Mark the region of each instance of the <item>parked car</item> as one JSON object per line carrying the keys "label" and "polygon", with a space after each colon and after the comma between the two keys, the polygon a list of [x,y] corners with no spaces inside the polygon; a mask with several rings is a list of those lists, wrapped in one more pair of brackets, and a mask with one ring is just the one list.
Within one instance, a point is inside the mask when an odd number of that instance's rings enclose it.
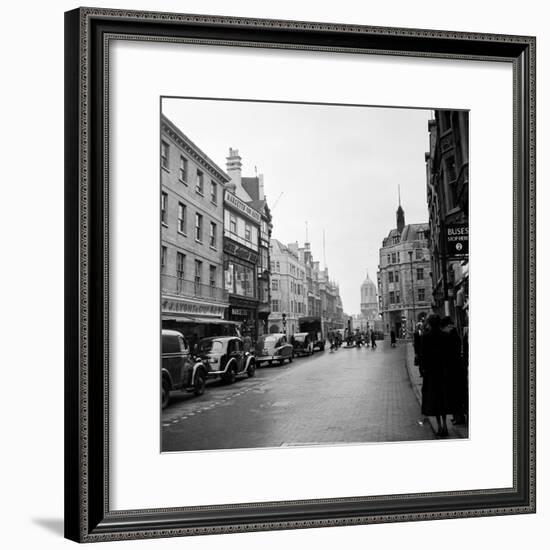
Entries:
{"label": "parked car", "polygon": [[162,409],[168,405],[170,398],[170,393],[177,390],[193,392],[197,396],[203,394],[206,388],[207,368],[203,362],[195,360],[190,353],[188,344],[183,336],[180,332],[172,330],[162,330],[161,388],[162,387],[161,397]]}
{"label": "parked car", "polygon": [[243,340],[238,337],[211,337],[200,340],[198,356],[207,366],[208,377],[219,377],[227,383],[234,383],[238,375],[246,374],[250,377],[254,376],[256,367],[256,361],[253,355],[249,352],[244,350]]}
{"label": "parked car", "polygon": [[256,350],[256,360],[258,364],[265,362],[271,365],[276,361],[282,365],[286,359],[290,363],[293,359],[293,346],[289,343],[285,334],[281,333],[263,335],[259,338]]}
{"label": "parked car", "polygon": [[314,351],[314,342],[312,336],[307,332],[293,334],[292,341],[294,355],[312,355]]}

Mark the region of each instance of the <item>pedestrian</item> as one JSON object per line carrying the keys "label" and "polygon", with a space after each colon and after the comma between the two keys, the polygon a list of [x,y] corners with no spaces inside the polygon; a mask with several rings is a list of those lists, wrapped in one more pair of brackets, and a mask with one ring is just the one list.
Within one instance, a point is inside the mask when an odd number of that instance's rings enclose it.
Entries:
{"label": "pedestrian", "polygon": [[[464,414],[466,418],[469,412],[469,385],[468,378],[469,356],[469,329],[467,323],[463,330],[462,347],[462,364],[464,369],[465,383],[464,408]],[[466,323],[468,322],[467,309],[466,311]]]}
{"label": "pedestrian", "polygon": [[420,367],[419,357],[420,349],[420,345],[422,330],[422,323],[418,322],[416,326],[413,336],[414,363],[414,365],[419,367],[420,374],[421,378],[423,375],[422,371]]}
{"label": "pedestrian", "polygon": [[434,416],[437,423],[437,436],[443,437],[448,436],[447,415],[453,413],[449,397],[449,382],[446,361],[448,356],[446,350],[447,338],[441,330],[439,315],[431,314],[426,320],[426,325],[421,340],[420,361],[423,372],[422,395],[422,414],[426,416]]}
{"label": "pedestrian", "polygon": [[328,338],[330,345],[330,353],[332,353],[334,352],[335,342],[334,335],[332,331],[329,331],[328,334]]}
{"label": "pedestrian", "polygon": [[448,371],[449,385],[449,396],[450,404],[453,416],[451,422],[454,424],[464,424],[467,398],[467,380],[465,366],[462,359],[462,344],[456,328],[451,317],[446,315],[441,321],[441,329],[446,338],[445,351],[446,358],[445,363]]}
{"label": "pedestrian", "polygon": [[374,330],[371,329],[370,335],[371,343],[371,349],[373,350],[377,347],[376,343],[376,339]]}
{"label": "pedestrian", "polygon": [[392,348],[396,346],[396,334],[394,329],[392,327],[392,330],[390,332],[390,340],[391,346]]}

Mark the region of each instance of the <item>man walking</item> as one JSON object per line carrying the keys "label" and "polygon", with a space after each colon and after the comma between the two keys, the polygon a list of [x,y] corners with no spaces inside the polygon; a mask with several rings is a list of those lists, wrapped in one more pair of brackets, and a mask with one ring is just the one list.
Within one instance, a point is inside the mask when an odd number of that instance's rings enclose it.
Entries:
{"label": "man walking", "polygon": [[371,339],[371,347],[373,351],[377,346],[376,343],[376,340],[374,330],[371,329],[370,337]]}

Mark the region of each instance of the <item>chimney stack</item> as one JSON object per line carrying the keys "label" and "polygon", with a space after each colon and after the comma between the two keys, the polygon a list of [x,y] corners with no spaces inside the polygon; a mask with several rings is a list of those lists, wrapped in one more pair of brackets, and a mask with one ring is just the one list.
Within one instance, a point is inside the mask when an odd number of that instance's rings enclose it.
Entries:
{"label": "chimney stack", "polygon": [[237,149],[229,148],[229,155],[226,159],[226,166],[227,172],[231,179],[231,183],[228,185],[228,189],[234,193],[237,189],[241,187],[242,167],[242,160]]}

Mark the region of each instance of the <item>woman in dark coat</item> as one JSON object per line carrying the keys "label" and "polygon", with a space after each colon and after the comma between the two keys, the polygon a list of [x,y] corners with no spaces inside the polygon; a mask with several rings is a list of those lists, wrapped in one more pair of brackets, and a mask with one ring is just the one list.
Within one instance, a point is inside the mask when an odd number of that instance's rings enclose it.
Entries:
{"label": "woman in dark coat", "polygon": [[459,336],[451,317],[444,317],[441,321],[441,327],[446,340],[445,350],[449,384],[449,394],[450,404],[453,415],[452,424],[461,424],[465,423],[465,418],[467,395],[467,380],[466,373],[462,359],[462,344]]}
{"label": "woman in dark coat", "polygon": [[447,340],[440,327],[440,319],[437,315],[433,314],[427,317],[425,328],[421,339],[420,364],[423,374],[422,397],[422,414],[426,416],[435,416],[438,428],[437,435],[443,437],[448,435],[447,421],[446,416],[452,413],[449,397],[449,390],[448,371],[446,366],[447,356],[446,348]]}

